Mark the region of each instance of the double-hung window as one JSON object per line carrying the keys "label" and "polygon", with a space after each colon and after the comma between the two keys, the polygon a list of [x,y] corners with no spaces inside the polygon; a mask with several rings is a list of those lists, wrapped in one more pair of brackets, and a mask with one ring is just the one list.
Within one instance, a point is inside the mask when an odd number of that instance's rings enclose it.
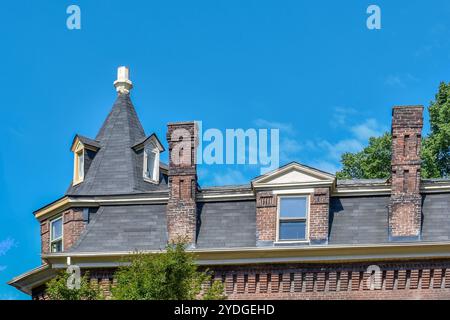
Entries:
{"label": "double-hung window", "polygon": [[159,151],[155,146],[151,145],[150,145],[145,148],[144,153],[144,178],[149,181],[157,183],[159,182]]}
{"label": "double-hung window", "polygon": [[285,197],[280,197],[279,202],[279,218],[278,241],[306,241],[308,236],[308,214],[309,202],[307,196],[287,196]]}
{"label": "double-hung window", "polygon": [[50,248],[52,253],[62,252],[63,250],[63,222],[62,217],[60,217],[55,219],[50,222],[51,226],[50,227]]}

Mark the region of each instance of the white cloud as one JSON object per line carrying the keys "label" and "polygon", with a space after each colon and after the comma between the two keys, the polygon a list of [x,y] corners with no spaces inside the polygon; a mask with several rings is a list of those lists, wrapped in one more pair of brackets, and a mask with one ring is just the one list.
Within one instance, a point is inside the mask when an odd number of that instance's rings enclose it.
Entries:
{"label": "white cloud", "polygon": [[321,160],[317,160],[312,162],[313,166],[318,169],[329,173],[334,174],[338,171],[340,170],[339,166],[332,162]]}
{"label": "white cloud", "polygon": [[0,242],[0,256],[2,256],[6,254],[12,247],[16,245],[15,240],[10,238],[8,238]]}
{"label": "white cloud", "polygon": [[369,138],[381,135],[381,134],[387,130],[387,128],[380,125],[377,123],[376,119],[370,118],[371,119],[367,119],[364,123],[358,124],[354,126],[350,129],[357,139],[364,142],[368,140]]}
{"label": "white cloud", "polygon": [[330,121],[330,125],[335,128],[339,126],[342,126],[346,125],[348,117],[358,112],[355,109],[346,107],[335,107],[334,110],[332,117],[332,120]]}
{"label": "white cloud", "polygon": [[291,123],[286,123],[271,121],[266,120],[262,119],[258,119],[254,121],[255,126],[262,128],[279,129],[280,131],[285,133],[289,135],[291,135],[295,133],[295,129]]}
{"label": "white cloud", "polygon": [[419,79],[409,73],[405,73],[407,74],[391,74],[386,77],[384,83],[389,86],[394,87],[402,88],[406,88],[410,83],[419,81]]}
{"label": "white cloud", "polygon": [[318,146],[328,152],[324,155],[334,160],[340,160],[342,154],[346,152],[357,152],[363,148],[363,144],[359,140],[355,139],[344,139],[346,140],[341,140],[335,143],[331,143],[327,140],[323,140],[318,143]]}

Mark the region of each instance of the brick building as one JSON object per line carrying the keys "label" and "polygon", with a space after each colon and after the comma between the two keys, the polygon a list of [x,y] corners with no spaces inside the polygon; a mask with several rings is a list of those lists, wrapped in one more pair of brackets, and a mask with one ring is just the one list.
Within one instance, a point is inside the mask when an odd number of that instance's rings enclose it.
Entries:
{"label": "brick building", "polygon": [[127,69],[121,67],[115,84],[119,96],[95,139],[76,135],[72,144],[74,159],[74,178],[64,196],[33,213],[39,222],[42,247],[42,266],[10,280],[9,284],[37,299],[45,299],[45,283],[70,263],[90,272],[91,280],[108,292],[114,281],[113,274],[122,259],[134,251],[157,252],[164,249],[168,241],[183,235],[190,243],[189,249],[197,254],[199,264],[215,271],[215,280],[224,282],[229,299],[424,299],[433,298],[450,299],[450,179],[424,180],[420,178],[420,150],[423,119],[421,106],[394,107],[392,115],[392,177],[387,180],[338,180],[331,174],[294,162],[254,179],[246,185],[202,188],[198,183],[195,161],[197,142],[195,122],[168,123],[167,144],[170,160],[168,166],[160,161],[160,155],[166,149],[155,134],[145,134],[130,98],[131,83]]}

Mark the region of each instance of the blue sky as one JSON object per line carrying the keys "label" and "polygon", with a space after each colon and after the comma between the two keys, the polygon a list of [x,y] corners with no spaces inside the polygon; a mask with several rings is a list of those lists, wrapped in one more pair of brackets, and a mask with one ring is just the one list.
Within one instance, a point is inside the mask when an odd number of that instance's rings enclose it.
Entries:
{"label": "blue sky", "polygon": [[[204,128],[280,128],[281,164],[294,160],[329,171],[338,170],[340,154],[345,151],[358,151],[370,137],[389,129],[391,106],[406,104],[429,104],[441,81],[450,81],[450,3],[446,0],[422,1],[365,1],[357,0],[335,1],[267,1],[263,0],[191,1],[44,0],[38,1],[2,1],[0,24],[2,37],[0,87],[3,91],[0,106],[0,216],[0,299],[28,298],[4,283],[12,277],[40,265],[39,227],[32,215],[32,211],[60,197],[72,179],[72,157],[69,147],[76,132],[94,138],[116,97],[112,85],[118,65],[129,65],[135,87],[131,96],[147,133],[156,132],[164,142],[166,122],[181,120],[202,120]],[[244,183],[258,174],[258,168],[246,166],[202,167],[200,171],[202,185]],[[80,5],[82,13],[82,29],[70,31],[66,27],[66,8],[72,4]],[[371,4],[379,4],[382,14],[382,30],[368,30],[366,9]]]}

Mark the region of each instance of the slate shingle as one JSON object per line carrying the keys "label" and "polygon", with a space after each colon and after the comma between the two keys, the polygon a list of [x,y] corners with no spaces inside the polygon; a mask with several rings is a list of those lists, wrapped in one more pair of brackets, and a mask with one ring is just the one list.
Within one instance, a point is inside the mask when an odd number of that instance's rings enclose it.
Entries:
{"label": "slate shingle", "polygon": [[128,206],[109,206],[101,207],[96,214],[96,217],[89,224],[77,243],[68,252],[102,252],[164,249],[167,243],[166,210],[166,205],[130,205]]}
{"label": "slate shingle", "polygon": [[256,206],[255,201],[236,201],[234,202],[213,202],[199,203],[197,207],[200,220],[200,226],[198,234],[197,243],[197,248],[219,248],[242,247],[256,247]]}
{"label": "slate shingle", "polygon": [[142,167],[143,157],[142,152],[135,152],[132,148],[136,143],[145,139],[145,132],[138,118],[134,107],[129,96],[125,94],[119,94],[114,104],[112,109],[99,132],[95,140],[101,147],[95,156],[86,174],[83,182],[75,186],[70,186],[65,195],[107,195],[130,194],[161,190],[167,190],[167,177],[161,174],[161,181],[159,185],[145,182],[142,173]]}

